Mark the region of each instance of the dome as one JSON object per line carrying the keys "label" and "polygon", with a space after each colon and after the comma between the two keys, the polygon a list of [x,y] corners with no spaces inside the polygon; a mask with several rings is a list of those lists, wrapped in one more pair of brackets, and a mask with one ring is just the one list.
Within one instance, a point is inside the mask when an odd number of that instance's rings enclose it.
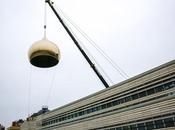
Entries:
{"label": "dome", "polygon": [[42,39],[42,40],[36,42],[30,47],[29,52],[28,54],[29,58],[31,64],[37,67],[45,68],[52,67],[58,64],[58,63],[60,59],[60,52],[58,47],[57,46],[57,45],[50,41],[46,39]]}

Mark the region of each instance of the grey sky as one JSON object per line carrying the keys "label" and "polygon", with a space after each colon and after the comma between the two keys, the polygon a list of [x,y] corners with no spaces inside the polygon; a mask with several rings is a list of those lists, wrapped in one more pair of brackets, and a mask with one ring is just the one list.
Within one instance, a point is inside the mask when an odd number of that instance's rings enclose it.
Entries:
{"label": "grey sky", "polygon": [[[22,118],[25,119],[30,111],[30,113],[36,112],[41,109],[42,105],[48,105],[50,109],[53,109],[103,89],[104,87],[84,59],[62,27],[49,7],[47,9],[47,35],[48,39],[54,42],[59,46],[61,53],[61,58],[60,63],[56,67],[49,69],[41,69],[33,67],[29,64],[27,53],[31,44],[43,38],[44,0],[2,0],[0,6],[0,14],[1,18],[0,23],[0,40],[1,46],[0,57],[1,61],[0,68],[0,122],[6,126],[10,125],[12,121]],[[58,6],[104,50],[130,77],[134,76],[145,71],[174,59],[175,57],[175,24],[175,1],[173,0],[54,0],[56,6]],[[80,36],[80,39],[100,64],[115,84],[125,79],[116,71],[85,41]],[[29,86],[31,87],[30,106],[30,110],[28,110]],[[48,98],[49,89],[50,91],[50,97]],[[53,86],[50,84],[53,80]]]}

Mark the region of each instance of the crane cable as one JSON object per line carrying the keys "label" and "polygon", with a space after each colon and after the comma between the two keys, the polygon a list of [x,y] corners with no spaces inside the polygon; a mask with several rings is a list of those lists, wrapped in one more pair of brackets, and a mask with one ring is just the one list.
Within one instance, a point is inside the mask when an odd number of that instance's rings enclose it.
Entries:
{"label": "crane cable", "polygon": [[91,58],[96,64],[97,66],[98,64],[98,66],[102,72],[110,82],[112,85],[113,83],[113,82],[104,70],[100,65],[95,59],[85,46],[83,43],[84,42],[79,41],[81,40],[79,39],[78,38],[69,26],[70,25],[66,24],[64,21],[64,25],[65,23],[66,25],[74,36],[75,38],[76,36],[76,40],[80,43],[81,43],[81,47],[83,47],[83,49],[84,49],[87,54],[88,52],[88,54]]}
{"label": "crane cable", "polygon": [[28,118],[30,116],[30,112],[31,102],[31,96],[32,82],[31,80],[32,76],[32,67],[30,65],[29,69],[30,67],[29,74],[29,79],[28,83],[29,81],[28,86]]}
{"label": "crane cable", "polygon": [[45,1],[44,4],[45,2],[44,9],[44,39],[46,39],[46,31],[47,19],[47,6]]}
{"label": "crane cable", "polygon": [[[85,52],[88,52],[91,57],[99,67],[103,73],[108,79],[113,85],[113,83],[112,81],[107,74],[106,72],[105,74],[105,72],[100,65],[91,54],[86,48],[84,45],[82,45],[82,42],[81,42],[80,41],[76,36],[74,32],[72,30],[66,22],[64,20],[64,23],[69,29],[74,36],[74,38],[75,36],[77,41],[78,39],[79,43],[81,43],[81,44],[83,48],[87,51]],[[62,12],[62,11],[61,10],[61,12]]]}
{"label": "crane cable", "polygon": [[[48,106],[49,101],[52,89],[53,89],[53,85],[56,73],[57,67],[55,67],[54,72],[54,74],[52,76],[50,85],[48,93],[46,100],[46,106]],[[46,33],[47,19],[47,4],[45,1],[44,10],[44,39],[46,39]]]}
{"label": "crane cable", "polygon": [[48,93],[46,100],[46,106],[50,105],[49,104],[49,101],[51,94],[53,88],[56,75],[57,66],[56,66],[53,71],[54,71],[52,76],[50,85]]}
{"label": "crane cable", "polygon": [[59,7],[57,7],[62,14],[64,18],[66,18],[69,23],[84,37],[87,41],[89,41],[90,44],[104,57],[111,65],[120,75],[126,79],[129,78],[128,74],[116,63],[99,47],[85,32],[68,17]]}

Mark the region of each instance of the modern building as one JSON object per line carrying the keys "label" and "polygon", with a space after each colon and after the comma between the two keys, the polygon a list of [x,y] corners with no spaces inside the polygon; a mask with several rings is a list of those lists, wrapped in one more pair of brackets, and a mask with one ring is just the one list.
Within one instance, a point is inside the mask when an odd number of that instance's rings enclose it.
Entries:
{"label": "modern building", "polygon": [[26,119],[22,125],[21,124],[20,130],[36,130],[36,117],[29,117],[28,119],[27,117],[27,121]]}
{"label": "modern building", "polygon": [[175,60],[159,66],[153,69],[136,76],[120,83],[98,92],[66,105],[58,108],[47,113],[41,115],[37,117],[38,130],[154,130],[152,129],[161,130],[175,130]]}
{"label": "modern building", "polygon": [[31,116],[26,119],[28,120],[25,120],[22,124],[20,128],[20,130],[36,130],[37,124],[36,126],[36,121],[38,116],[45,113],[49,111],[48,107],[46,106],[44,106],[41,110],[36,113],[32,114]]}

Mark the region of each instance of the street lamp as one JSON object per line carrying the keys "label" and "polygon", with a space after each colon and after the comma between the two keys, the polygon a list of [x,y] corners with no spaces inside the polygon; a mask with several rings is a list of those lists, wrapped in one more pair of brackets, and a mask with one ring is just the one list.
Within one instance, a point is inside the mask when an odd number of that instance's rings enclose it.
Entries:
{"label": "street lamp", "polygon": [[[42,40],[33,44],[30,49],[29,51],[29,55],[30,63],[35,66],[43,68],[51,67],[57,65],[59,61],[60,55],[59,49],[58,48],[55,44],[51,42],[46,39]],[[86,60],[94,71],[98,77],[107,89],[109,86],[108,84],[97,69],[95,65],[90,59],[80,45],[71,32],[65,24],[63,20],[57,12],[53,6],[53,2],[52,2],[49,0],[45,0],[45,2],[49,5],[56,16],[66,31],[73,41],[74,43],[77,47]],[[45,44],[42,44],[43,43]]]}

